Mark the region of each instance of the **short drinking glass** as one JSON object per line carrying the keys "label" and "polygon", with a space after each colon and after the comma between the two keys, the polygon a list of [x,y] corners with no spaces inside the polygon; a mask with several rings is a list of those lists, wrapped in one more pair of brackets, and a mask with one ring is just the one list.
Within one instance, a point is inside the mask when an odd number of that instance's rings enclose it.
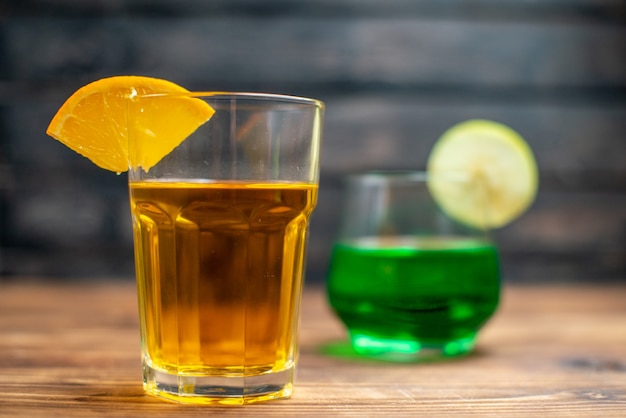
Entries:
{"label": "short drinking glass", "polygon": [[[485,229],[466,226],[449,217],[438,205],[429,192],[427,172],[375,172],[348,177],[344,211],[340,233],[332,252],[327,288],[330,305],[347,328],[353,348],[360,354],[396,361],[411,361],[432,356],[454,356],[471,351],[479,330],[495,311],[499,300],[500,280],[498,254]],[[437,181],[468,181],[452,177]],[[480,187],[468,183],[465,187]]]}
{"label": "short drinking glass", "polygon": [[[236,93],[190,93],[184,100],[203,100],[215,110],[215,115],[149,171],[132,167],[128,174],[134,234],[144,388],[150,394],[179,402],[209,404],[240,404],[288,397],[291,393],[297,354],[298,325],[309,218],[316,204],[318,192],[319,152],[324,104],[316,100],[286,96]],[[137,97],[130,105],[129,127],[138,114],[171,103],[171,95]],[[133,138],[134,129],[129,129],[129,153],[132,161],[142,161],[142,149]]]}

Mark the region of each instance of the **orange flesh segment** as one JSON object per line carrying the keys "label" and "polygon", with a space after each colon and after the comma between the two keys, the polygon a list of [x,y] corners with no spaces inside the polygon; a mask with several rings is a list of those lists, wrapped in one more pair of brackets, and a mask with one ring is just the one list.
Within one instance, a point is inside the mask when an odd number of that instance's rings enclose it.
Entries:
{"label": "orange flesh segment", "polygon": [[[214,111],[207,103],[200,99],[186,96],[187,90],[169,81],[150,77],[132,76],[116,76],[95,81],[82,87],[69,97],[57,112],[48,127],[47,134],[58,140],[71,149],[89,159],[101,168],[119,173],[128,170],[129,166],[142,168],[147,171],[180,144],[200,126],[210,119]],[[128,149],[129,133],[137,145],[139,161],[129,161]],[[166,94],[167,96],[151,99],[136,99],[136,97],[149,94]],[[131,106],[141,106],[133,112],[131,119],[129,113]]]}

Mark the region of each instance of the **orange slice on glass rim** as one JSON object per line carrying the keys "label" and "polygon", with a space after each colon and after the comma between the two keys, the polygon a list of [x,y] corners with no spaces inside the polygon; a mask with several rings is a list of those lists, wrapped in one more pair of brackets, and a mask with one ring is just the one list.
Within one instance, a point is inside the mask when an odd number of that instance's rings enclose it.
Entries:
{"label": "orange slice on glass rim", "polygon": [[[200,126],[210,119],[215,110],[202,100],[184,95],[189,92],[179,85],[163,79],[138,76],[117,76],[98,80],[84,86],[71,95],[59,109],[48,126],[46,133],[102,168],[119,173],[127,171],[129,167],[142,167],[146,172],[180,144]],[[141,151],[139,161],[129,161],[129,128],[134,141],[138,141],[137,146]],[[157,99],[141,99],[141,104],[137,103],[138,97],[152,94],[161,96]],[[138,110],[129,115],[130,106],[141,106]]]}

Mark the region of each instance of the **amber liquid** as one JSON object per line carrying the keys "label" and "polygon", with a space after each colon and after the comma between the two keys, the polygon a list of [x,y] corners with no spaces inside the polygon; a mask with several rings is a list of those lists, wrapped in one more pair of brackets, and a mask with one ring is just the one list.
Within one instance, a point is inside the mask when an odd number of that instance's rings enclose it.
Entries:
{"label": "amber liquid", "polygon": [[146,182],[130,184],[143,354],[151,366],[169,373],[202,376],[251,376],[292,367],[296,356],[297,321],[303,276],[308,219],[317,201],[317,186],[308,184],[274,183],[265,184],[232,182],[216,183]]}

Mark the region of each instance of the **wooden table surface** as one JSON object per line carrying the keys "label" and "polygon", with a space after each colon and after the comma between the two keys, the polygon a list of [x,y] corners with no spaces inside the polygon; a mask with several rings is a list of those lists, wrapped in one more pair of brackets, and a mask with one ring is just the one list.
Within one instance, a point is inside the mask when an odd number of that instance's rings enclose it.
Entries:
{"label": "wooden table surface", "polygon": [[455,360],[402,364],[394,364],[351,357],[347,349],[345,331],[326,306],[322,288],[308,287],[304,295],[301,334],[301,352],[294,395],[291,399],[239,407],[189,406],[169,403],[144,395],[141,384],[138,328],[134,284],[126,282],[64,285],[14,281],[0,285],[0,417],[79,417],[248,416],[498,416],[626,416],[626,286],[505,286],[500,310],[482,332],[475,353]]}

